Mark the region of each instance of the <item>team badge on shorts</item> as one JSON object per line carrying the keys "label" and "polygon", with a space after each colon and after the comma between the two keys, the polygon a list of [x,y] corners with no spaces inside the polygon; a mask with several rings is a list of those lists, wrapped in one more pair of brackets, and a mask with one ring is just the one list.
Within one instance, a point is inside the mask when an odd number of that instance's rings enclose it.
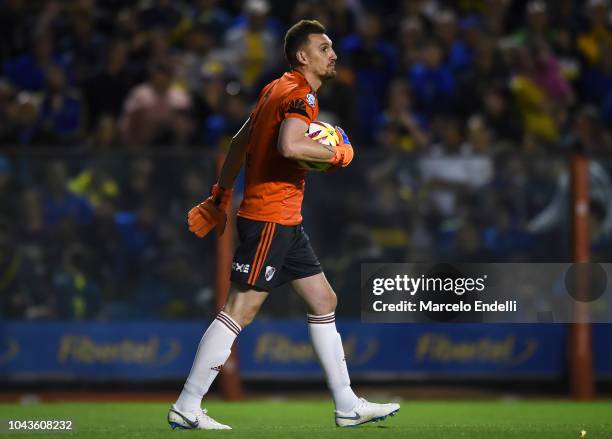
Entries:
{"label": "team badge on shorts", "polygon": [[275,268],[271,266],[267,266],[266,269],[265,273],[265,277],[266,281],[270,281],[274,275],[276,271],[276,269]]}
{"label": "team badge on shorts", "polygon": [[312,93],[308,93],[306,96],[307,104],[314,108],[316,103],[316,99],[314,95]]}

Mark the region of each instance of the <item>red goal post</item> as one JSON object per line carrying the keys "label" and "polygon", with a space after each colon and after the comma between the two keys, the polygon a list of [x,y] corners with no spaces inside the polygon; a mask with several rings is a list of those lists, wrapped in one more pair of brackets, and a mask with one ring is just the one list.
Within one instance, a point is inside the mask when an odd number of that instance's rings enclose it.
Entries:
{"label": "red goal post", "polygon": [[[573,263],[586,263],[590,260],[589,209],[589,159],[583,154],[578,153],[571,158],[570,167],[570,177],[571,191],[570,210],[572,241]],[[569,386],[571,397],[576,400],[592,400],[595,395],[595,386],[594,381],[591,324],[583,321],[569,324],[568,352],[569,372]],[[589,312],[584,305],[578,304],[576,312]]]}

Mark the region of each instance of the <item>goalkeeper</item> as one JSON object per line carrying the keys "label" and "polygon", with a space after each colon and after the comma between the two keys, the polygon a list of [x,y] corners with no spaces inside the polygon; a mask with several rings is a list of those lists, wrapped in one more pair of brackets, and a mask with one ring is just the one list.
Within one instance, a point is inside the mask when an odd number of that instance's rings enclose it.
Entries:
{"label": "goalkeeper", "polygon": [[212,419],[201,407],[202,400],[230,354],[232,344],[243,328],[252,322],[272,288],[288,282],[303,300],[308,310],[307,319],[311,341],[325,374],[335,405],[335,421],[338,426],[351,426],[382,419],[399,411],[399,404],[376,404],[357,397],[351,388],[341,340],[335,325],[336,296],[325,276],[302,225],[301,207],[305,184],[305,170],[299,165],[299,161],[330,163],[334,167],[347,167],[353,158],[353,150],[347,135],[337,127],[340,143],[336,146],[324,146],[305,136],[308,126],[318,115],[317,91],[323,82],[335,76],[336,55],[324,27],[317,21],[302,20],[289,29],[285,37],[285,55],[293,69],[263,88],[254,111],[232,140],[231,147],[223,165],[218,183],[213,186],[211,196],[188,213],[189,229],[201,238],[217,226],[223,232],[226,222],[226,213],[234,181],[241,167],[245,163],[245,184],[244,197],[238,213],[237,225],[240,242],[233,260],[229,295],[223,310],[217,315],[202,337],[191,370],[180,395],[168,414],[168,421],[173,428],[200,429],[227,429],[231,428]]}

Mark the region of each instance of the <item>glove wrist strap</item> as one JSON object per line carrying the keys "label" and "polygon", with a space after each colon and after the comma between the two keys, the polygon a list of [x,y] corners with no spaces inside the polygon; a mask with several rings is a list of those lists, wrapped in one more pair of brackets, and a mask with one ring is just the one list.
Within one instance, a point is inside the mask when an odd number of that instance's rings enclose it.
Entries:
{"label": "glove wrist strap", "polygon": [[211,195],[216,204],[219,205],[227,202],[231,196],[233,192],[233,188],[229,189],[223,188],[217,183],[212,186],[211,191]]}

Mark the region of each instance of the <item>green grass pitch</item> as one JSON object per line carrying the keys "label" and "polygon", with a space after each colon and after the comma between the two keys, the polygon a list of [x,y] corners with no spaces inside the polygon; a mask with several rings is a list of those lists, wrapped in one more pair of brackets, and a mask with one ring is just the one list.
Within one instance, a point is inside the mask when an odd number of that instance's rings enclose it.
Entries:
{"label": "green grass pitch", "polygon": [[[111,439],[124,438],[151,438],[222,437],[258,439],[280,437],[317,439],[332,438],[390,438],[407,437],[416,439],[439,438],[485,438],[489,439],[508,438],[578,438],[581,430],[587,430],[587,439],[612,438],[612,402],[579,403],[562,401],[525,401],[511,402],[489,401],[455,401],[451,402],[431,401],[404,401],[398,415],[383,422],[366,424],[359,427],[340,429],[333,424],[333,407],[330,401],[251,401],[238,403],[210,402],[207,407],[211,416],[234,427],[232,431],[189,431],[171,430],[165,420],[169,404],[149,403],[54,403],[27,405],[0,404],[0,418],[2,422],[0,438],[78,437]],[[7,433],[7,419],[47,419],[56,420],[73,419],[75,428],[74,432],[29,432]]]}

